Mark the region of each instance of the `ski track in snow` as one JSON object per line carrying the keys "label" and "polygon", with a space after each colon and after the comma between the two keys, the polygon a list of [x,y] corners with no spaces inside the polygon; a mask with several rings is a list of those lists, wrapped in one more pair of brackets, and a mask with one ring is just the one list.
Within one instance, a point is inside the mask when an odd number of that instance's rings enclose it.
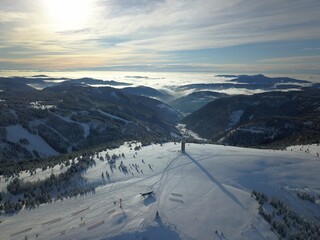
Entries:
{"label": "ski track in snow", "polygon": [[[117,168],[121,161],[135,174],[124,174],[117,169],[112,173],[106,161],[100,161],[95,155],[96,166],[88,170],[84,175],[91,182],[101,182],[101,172],[109,171],[111,181],[97,188],[95,192],[86,195],[42,205],[34,210],[23,209],[18,213],[11,216],[0,216],[0,222],[1,239],[70,239],[156,239],[278,239],[276,235],[270,231],[270,227],[258,214],[258,204],[250,196],[253,189],[285,199],[302,212],[320,216],[320,208],[302,209],[299,201],[290,191],[307,187],[312,190],[318,191],[320,163],[319,158],[303,152],[249,149],[216,145],[187,144],[185,153],[180,153],[180,144],[169,143],[162,145],[152,145],[145,147],[138,151],[130,150],[129,145],[124,145],[117,149],[100,152],[100,156],[125,153],[125,158],[118,159],[116,163]],[[144,197],[139,193],[153,191],[154,196]],[[136,163],[143,172],[138,174],[134,168],[129,168]],[[51,170],[40,173],[50,175]],[[158,210],[159,216],[155,217]]]}

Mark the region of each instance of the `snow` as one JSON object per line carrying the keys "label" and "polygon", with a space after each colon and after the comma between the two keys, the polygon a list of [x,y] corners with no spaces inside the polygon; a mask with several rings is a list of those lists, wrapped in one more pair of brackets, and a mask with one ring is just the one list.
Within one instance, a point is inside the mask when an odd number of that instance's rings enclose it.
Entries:
{"label": "snow", "polygon": [[[57,165],[52,168],[48,168],[45,170],[43,170],[39,168],[35,170],[32,175],[31,175],[29,171],[21,171],[19,174],[19,178],[23,180],[25,182],[35,182],[39,180],[43,180],[50,176],[52,174],[56,175],[56,176],[66,171],[70,166],[69,167],[63,166],[63,168],[59,168],[62,166],[58,165]],[[0,191],[8,192],[7,191],[7,186],[12,179],[10,179],[7,182],[5,178],[1,178],[0,181]]]}
{"label": "snow", "polygon": [[88,123],[83,123],[79,124],[81,125],[84,131],[84,138],[87,138],[90,134],[90,127]]}
{"label": "snow", "polygon": [[288,152],[289,151],[298,152],[302,152],[313,155],[313,156],[320,157],[320,144],[310,144],[308,145],[298,145],[287,147]]}
{"label": "snow", "polygon": [[[0,229],[2,239],[22,239],[26,236],[30,239],[43,239],[156,239],[267,239],[278,239],[277,235],[270,231],[270,226],[258,214],[258,203],[250,197],[253,189],[282,198],[292,206],[303,211],[303,207],[295,195],[290,193],[289,189],[318,189],[320,178],[320,165],[319,158],[303,152],[250,149],[217,145],[201,144],[186,144],[186,153],[180,153],[180,144],[169,143],[161,145],[152,145],[145,147],[138,151],[130,150],[130,146],[126,144],[115,150],[108,150],[108,155],[125,153],[125,158],[121,158],[116,161],[117,167],[112,174],[108,163],[95,156],[97,165],[86,172],[84,176],[91,181],[101,181],[101,173],[108,170],[111,180],[97,188],[95,192],[82,197],[67,199],[50,204],[45,204],[33,210],[23,210],[13,216],[0,216]],[[120,161],[131,170],[126,175],[119,170]],[[308,213],[320,217],[320,208],[316,206]],[[139,193],[153,191],[155,195],[145,199]],[[104,157],[106,150],[98,154]],[[138,166],[139,172],[134,168],[129,167]],[[120,206],[120,199],[122,199],[122,210]],[[158,210],[159,217],[155,218]],[[135,147],[133,143],[131,150]]]}
{"label": "snow", "polygon": [[21,138],[24,138],[28,140],[29,144],[23,145],[22,146],[29,150],[32,153],[33,150],[37,150],[40,156],[46,156],[57,155],[58,153],[43,139],[38,135],[31,134],[28,130],[24,128],[20,125],[13,125],[6,127],[7,135],[7,140],[11,142],[18,143]]}
{"label": "snow", "polygon": [[121,121],[125,123],[131,123],[131,122],[127,120],[112,114],[104,112],[105,111],[99,110],[98,110],[100,113],[113,119]]}
{"label": "snow", "polygon": [[36,109],[40,109],[44,110],[49,109],[56,108],[56,105],[44,104],[44,102],[40,101],[36,101],[34,102],[30,102],[31,107]]}
{"label": "snow", "polygon": [[249,133],[264,134],[266,131],[266,129],[261,127],[262,128],[257,127],[245,128],[240,127],[242,128],[237,128],[238,131],[251,132]]}
{"label": "snow", "polygon": [[196,133],[191,130],[186,128],[186,124],[177,124],[176,128],[178,129],[183,136],[189,136],[194,139],[204,141],[206,141],[206,139],[202,138]]}
{"label": "snow", "polygon": [[233,111],[230,116],[230,126],[232,127],[236,125],[239,121],[244,112],[243,110],[236,110],[238,111]]}

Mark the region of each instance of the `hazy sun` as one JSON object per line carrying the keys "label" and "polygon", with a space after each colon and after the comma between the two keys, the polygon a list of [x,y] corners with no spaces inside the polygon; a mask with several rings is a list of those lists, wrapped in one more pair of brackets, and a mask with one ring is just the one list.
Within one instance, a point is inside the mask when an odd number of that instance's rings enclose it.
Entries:
{"label": "hazy sun", "polygon": [[51,25],[57,30],[61,31],[68,30],[75,30],[85,28],[85,26],[90,20],[92,13],[93,9],[93,5],[91,0],[44,0],[45,3],[46,13]]}

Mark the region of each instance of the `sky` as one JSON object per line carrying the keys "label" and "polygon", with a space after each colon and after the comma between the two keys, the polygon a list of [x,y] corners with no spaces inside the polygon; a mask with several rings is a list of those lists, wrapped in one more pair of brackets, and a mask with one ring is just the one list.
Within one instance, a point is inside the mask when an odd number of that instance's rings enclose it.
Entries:
{"label": "sky", "polygon": [[320,75],[320,0],[314,0],[161,0],[0,0],[0,70],[120,70],[159,71],[196,71],[232,73],[236,72],[246,73],[307,74]]}

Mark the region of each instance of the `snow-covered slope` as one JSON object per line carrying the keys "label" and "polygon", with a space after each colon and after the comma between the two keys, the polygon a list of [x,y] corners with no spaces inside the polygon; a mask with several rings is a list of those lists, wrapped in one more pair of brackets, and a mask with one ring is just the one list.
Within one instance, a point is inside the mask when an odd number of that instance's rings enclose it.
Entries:
{"label": "snow-covered slope", "polygon": [[[185,153],[181,153],[179,144],[170,143],[162,145],[151,145],[136,151],[126,145],[108,152],[108,155],[125,153],[125,158],[118,159],[112,173],[108,163],[96,157],[97,165],[86,172],[85,176],[92,182],[105,182],[94,193],[41,206],[33,210],[23,210],[12,216],[0,216],[0,225],[1,239],[70,239],[174,239],[278,239],[267,223],[258,213],[258,203],[250,196],[253,189],[278,198],[307,218],[320,217],[320,209],[317,204],[311,205],[305,204],[293,193],[298,189],[304,189],[319,194],[320,170],[320,158],[301,152],[263,150],[207,145],[187,144]],[[139,194],[152,191],[154,195],[145,198]],[[100,178],[107,170],[111,180]],[[120,171],[121,160],[128,171]],[[106,152],[98,154],[104,157]],[[155,217],[158,210],[159,217]]]}
{"label": "snow-covered slope", "polygon": [[7,140],[18,144],[21,139],[26,139],[28,144],[24,144],[24,148],[25,147],[32,153],[33,151],[37,151],[40,156],[44,156],[44,157],[52,155],[58,155],[57,151],[56,151],[46,142],[39,135],[35,135],[30,133],[24,128],[20,125],[13,125],[6,127],[7,135]]}
{"label": "snow-covered slope", "polygon": [[299,145],[291,146],[287,147],[287,150],[297,152],[304,152],[310,154],[314,156],[320,157],[320,144],[310,144],[308,145]]}

